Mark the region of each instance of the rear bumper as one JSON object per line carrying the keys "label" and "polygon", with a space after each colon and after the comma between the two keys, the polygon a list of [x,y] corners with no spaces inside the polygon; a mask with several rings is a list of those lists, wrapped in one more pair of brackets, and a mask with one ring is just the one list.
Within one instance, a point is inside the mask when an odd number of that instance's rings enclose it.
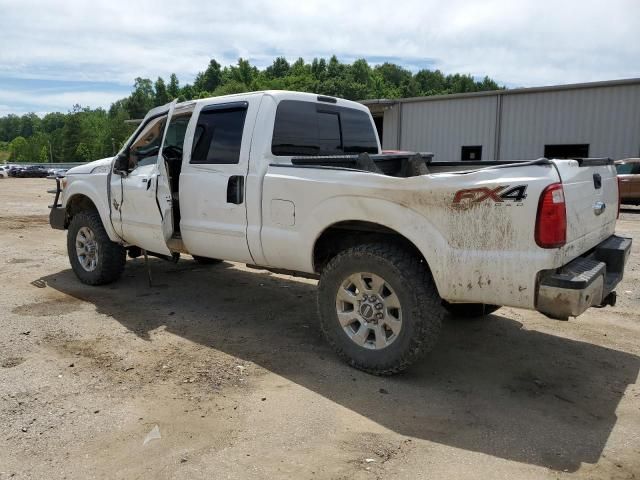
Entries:
{"label": "rear bumper", "polygon": [[615,287],[623,278],[625,264],[629,257],[632,239],[613,235],[592,249],[589,253],[575,259],[566,265],[556,270],[540,272],[536,298],[536,309],[542,313],[552,318],[566,320],[570,316],[577,316],[581,314],[591,306],[599,307],[615,303]]}

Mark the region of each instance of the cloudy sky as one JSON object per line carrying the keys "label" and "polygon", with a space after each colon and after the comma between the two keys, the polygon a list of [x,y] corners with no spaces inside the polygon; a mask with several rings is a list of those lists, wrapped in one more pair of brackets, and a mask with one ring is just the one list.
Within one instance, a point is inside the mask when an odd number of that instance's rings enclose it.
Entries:
{"label": "cloudy sky", "polygon": [[269,65],[274,57],[282,55],[289,59],[337,56],[344,61],[366,57],[372,64],[390,60],[411,69],[438,68],[447,73],[469,73],[478,77],[489,76],[508,86],[533,86],[640,77],[640,0],[518,0],[504,1],[482,0],[321,0],[236,0],[232,1],[96,0],[0,0],[0,16],[3,28],[0,37],[0,114],[69,110],[74,103],[90,106],[106,106],[129,93],[134,77],[166,77],[175,71],[183,84],[191,81],[198,71],[203,70],[211,57],[227,66],[243,56],[259,67]]}

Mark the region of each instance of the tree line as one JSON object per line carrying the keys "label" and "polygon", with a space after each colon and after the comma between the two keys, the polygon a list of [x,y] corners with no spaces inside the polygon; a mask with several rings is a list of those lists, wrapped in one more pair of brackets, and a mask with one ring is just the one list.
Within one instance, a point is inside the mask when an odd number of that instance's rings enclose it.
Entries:
{"label": "tree line", "polygon": [[467,74],[444,74],[439,70],[422,69],[415,73],[394,63],[385,63],[371,67],[364,58],[350,63],[342,63],[333,55],[328,61],[322,58],[307,63],[301,58],[292,63],[281,57],[276,58],[271,65],[263,69],[252,66],[248,60],[240,58],[237,64],[223,67],[213,58],[205,70],[197,74],[192,84],[181,85],[176,74],[171,74],[167,82],[159,76],[155,81],[145,78],[136,78],[130,95],[113,103],[109,109],[84,107],[76,104],[68,113],[48,113],[41,118],[33,113],[20,116],[12,114],[0,118],[0,156],[19,162],[64,162],[87,161],[112,155],[132,133],[134,127],[124,120],[142,118],[149,109],[176,99],[180,101],[258,90],[274,89],[310,92],[356,100],[379,98],[397,98],[495,90],[503,88],[487,76],[479,82]]}

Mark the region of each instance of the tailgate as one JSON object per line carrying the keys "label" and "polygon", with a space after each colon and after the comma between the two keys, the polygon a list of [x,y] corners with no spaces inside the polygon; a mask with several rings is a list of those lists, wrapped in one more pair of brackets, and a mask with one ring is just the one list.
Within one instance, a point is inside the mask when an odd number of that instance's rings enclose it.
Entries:
{"label": "tailgate", "polygon": [[565,260],[573,258],[592,248],[610,235],[614,233],[618,207],[618,188],[616,171],[612,161],[608,159],[583,159],[581,160],[553,160],[563,184],[567,217],[567,243],[564,248],[566,256]]}

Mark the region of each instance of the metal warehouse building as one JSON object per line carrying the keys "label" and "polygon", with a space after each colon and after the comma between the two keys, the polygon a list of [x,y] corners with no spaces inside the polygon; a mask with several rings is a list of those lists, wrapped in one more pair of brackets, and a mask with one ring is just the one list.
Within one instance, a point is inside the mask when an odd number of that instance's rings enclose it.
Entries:
{"label": "metal warehouse building", "polygon": [[433,151],[436,161],[480,160],[516,160],[540,158],[595,157],[610,157],[615,159],[640,156],[640,79],[634,79],[532,88],[388,100],[383,99],[362,101],[372,112],[384,150]]}

